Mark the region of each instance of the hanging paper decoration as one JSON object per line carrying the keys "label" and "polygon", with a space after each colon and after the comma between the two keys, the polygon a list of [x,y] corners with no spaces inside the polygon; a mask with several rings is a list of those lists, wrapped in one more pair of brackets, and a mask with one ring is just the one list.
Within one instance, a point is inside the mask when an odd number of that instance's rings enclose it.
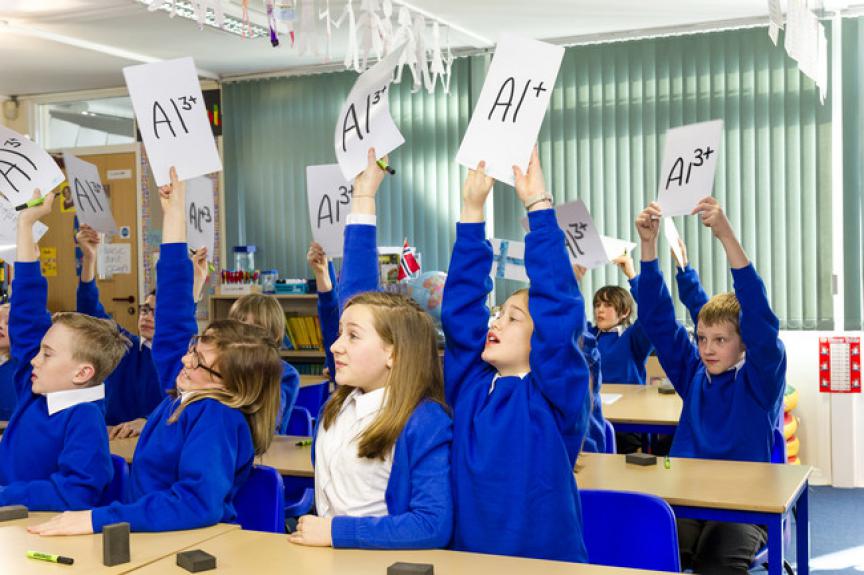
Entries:
{"label": "hanging paper decoration", "polygon": [[269,32],[271,44],[273,47],[277,47],[279,43],[276,26],[276,18],[274,12],[274,0],[265,0],[268,22]]}

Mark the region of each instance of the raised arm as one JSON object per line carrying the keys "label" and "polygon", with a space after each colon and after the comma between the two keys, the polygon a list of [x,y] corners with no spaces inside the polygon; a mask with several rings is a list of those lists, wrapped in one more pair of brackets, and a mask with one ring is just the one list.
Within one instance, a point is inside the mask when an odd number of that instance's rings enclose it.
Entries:
{"label": "raised arm", "polygon": [[703,289],[698,274],[694,268],[689,265],[686,245],[683,240],[679,237],[678,241],[681,257],[680,261],[674,249],[671,251],[677,267],[676,280],[679,298],[691,317],[694,326],[698,324],[698,314],[709,298]]}
{"label": "raised arm", "polygon": [[155,319],[155,330],[152,351],[153,360],[163,389],[173,387],[181,366],[181,358],[187,353],[190,340],[198,331],[195,315],[195,305],[192,294],[193,284],[193,271],[186,242],[185,211],[185,184],[176,179],[176,171],[171,168],[171,185],[160,188],[160,199],[163,211],[163,241],[157,266],[157,286],[158,302]]}
{"label": "raised arm", "polygon": [[[359,293],[378,290],[379,286],[379,271],[377,251],[376,198],[378,190],[387,172],[380,168],[376,162],[374,148],[369,148],[367,156],[367,168],[355,178],[351,209],[345,230],[344,253],[343,266],[339,283],[339,299],[343,306],[350,298]],[[386,155],[382,161],[387,162]]]}
{"label": "raised arm", "polygon": [[485,174],[485,163],[481,162],[476,170],[470,170],[463,186],[463,197],[462,212],[457,228],[457,235],[452,254],[442,300],[442,324],[446,343],[443,369],[447,401],[452,407],[457,397],[461,386],[469,376],[483,369],[489,369],[481,358],[488,329],[489,311],[485,300],[493,285],[490,277],[493,255],[491,244],[485,239],[485,222],[484,205],[494,181]]}
{"label": "raised arm", "polygon": [[585,329],[585,305],[574,274],[560,271],[569,269],[569,260],[566,251],[564,234],[558,225],[555,213],[547,196],[536,145],[526,175],[514,166],[516,192],[528,212],[530,230],[525,239],[525,264],[530,283],[528,303],[530,314],[534,324],[529,360],[533,382],[556,412],[561,429],[577,436],[584,436],[590,413],[588,364],[578,346],[578,341]]}
{"label": "raised arm", "polygon": [[660,363],[681,397],[686,399],[692,378],[700,364],[698,350],[689,337],[685,328],[676,321],[672,299],[659,268],[656,247],[657,237],[661,215],[659,206],[653,202],[637,216],[636,225],[641,241],[641,271],[638,284],[638,298],[642,328],[657,350]]}
{"label": "raised arm", "polygon": [[322,339],[325,355],[325,362],[331,381],[335,381],[335,362],[330,348],[338,338],[339,322],[339,300],[337,292],[333,288],[334,284],[332,270],[332,265],[322,247],[316,242],[312,242],[307,253],[307,262],[312,270],[315,277],[318,295],[317,308],[322,335]]}

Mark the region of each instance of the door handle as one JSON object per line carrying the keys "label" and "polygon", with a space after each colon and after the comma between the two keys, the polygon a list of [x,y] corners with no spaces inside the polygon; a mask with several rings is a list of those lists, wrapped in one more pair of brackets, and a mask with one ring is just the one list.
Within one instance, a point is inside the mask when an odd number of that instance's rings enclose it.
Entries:
{"label": "door handle", "polygon": [[130,295],[127,297],[116,298],[112,298],[113,303],[114,302],[125,302],[130,304],[134,304],[135,303],[135,299],[134,295]]}

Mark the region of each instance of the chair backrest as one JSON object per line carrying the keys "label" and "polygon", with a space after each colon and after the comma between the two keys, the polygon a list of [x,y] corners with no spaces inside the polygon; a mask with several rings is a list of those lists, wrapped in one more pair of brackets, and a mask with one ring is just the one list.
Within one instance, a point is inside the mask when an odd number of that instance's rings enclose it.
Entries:
{"label": "chair backrest", "polygon": [[125,459],[117,455],[111,454],[113,473],[113,477],[111,482],[103,493],[100,503],[103,506],[122,499],[122,496],[129,478],[129,468]]}
{"label": "chair backrest", "polygon": [[604,420],[605,424],[605,453],[609,454],[613,454],[617,453],[617,447],[615,435],[615,430],[613,424],[607,420]]}
{"label": "chair backrest", "polygon": [[580,489],[583,519],[583,533],[589,562],[593,564],[639,569],[680,572],[679,550],[675,517],[670,506],[661,498],[648,494],[613,491]]}
{"label": "chair backrest", "polygon": [[782,430],[775,428],[773,432],[773,439],[770,462],[776,464],[784,464],[787,462],[786,451],[786,441]]}
{"label": "chair backrest", "polygon": [[329,396],[330,382],[326,381],[320,384],[301,387],[299,390],[295,406],[303,407],[307,409],[313,418],[317,417],[323,404],[325,403]]}
{"label": "chair backrest", "polygon": [[285,435],[304,436],[311,436],[314,429],[314,421],[309,411],[304,407],[295,406],[290,416],[284,432]]}
{"label": "chair backrest", "polygon": [[282,478],[274,468],[261,465],[254,465],[248,479],[238,491],[234,500],[238,523],[246,530],[253,530],[280,533],[285,533],[284,512],[284,488]]}

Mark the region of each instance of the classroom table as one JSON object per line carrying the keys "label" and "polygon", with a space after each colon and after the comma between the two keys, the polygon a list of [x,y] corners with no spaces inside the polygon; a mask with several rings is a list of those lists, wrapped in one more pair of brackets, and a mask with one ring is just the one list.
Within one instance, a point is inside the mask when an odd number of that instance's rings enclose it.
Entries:
{"label": "classroom table", "polygon": [[322,375],[306,375],[300,374],[300,387],[302,388],[315,385],[329,381]]}
{"label": "classroom table", "polygon": [[[0,523],[0,571],[17,575],[42,575],[50,573],[77,574],[117,574],[126,573],[164,557],[173,557],[179,551],[200,545],[212,538],[240,528],[236,525],[219,524],[203,529],[154,533],[130,533],[131,562],[111,567],[104,566],[102,562],[102,534],[55,537],[43,537],[27,533],[26,526],[41,523],[57,514],[49,512],[34,512],[26,519],[4,522]],[[30,559],[25,555],[28,550],[61,555],[73,558],[75,563],[70,566]]]}
{"label": "classroom table", "polygon": [[1,435],[8,425],[9,422],[6,420],[0,420],[0,433]]}
{"label": "classroom table", "polygon": [[[494,573],[498,575],[512,575],[530,573],[542,573],[546,575],[658,575],[662,572],[606,567],[591,565],[487,555],[443,550],[401,551],[378,551],[306,547],[289,543],[286,535],[249,531],[235,531],[209,540],[197,547],[215,556],[217,568],[214,573],[229,575],[245,575],[252,572],[258,575],[283,575],[287,573],[314,573],[318,575],[384,575],[388,567],[396,562],[433,563],[435,573],[441,575],[474,575],[482,573]],[[166,557],[135,571],[135,575],[188,574],[185,570],[177,566],[174,557]]]}
{"label": "classroom table", "polygon": [[736,461],[671,458],[669,470],[665,468],[662,457],[654,466],[641,466],[625,463],[625,455],[582,453],[576,465],[576,480],[579,488],[648,493],[661,497],[673,507],[676,517],[760,524],[768,527],[769,575],[781,575],[783,571],[783,519],[796,509],[797,574],[808,575],[810,550],[809,541],[808,481],[811,470],[809,466],[799,466]]}
{"label": "classroom table", "polygon": [[658,386],[651,384],[641,385],[608,383],[601,386],[601,395],[614,394],[621,396],[612,403],[603,405],[604,418],[611,422],[617,432],[674,434],[679,420],[683,402],[678,394],[662,394],[658,392]]}
{"label": "classroom table", "polygon": [[[289,436],[276,435],[273,439],[269,450],[260,457],[255,459],[255,463],[269,466],[275,468],[282,476],[313,477],[314,472],[311,460],[311,445],[296,446],[296,444],[310,439],[309,437]],[[111,453],[123,457],[127,462],[131,463],[138,438],[117,439],[110,441],[110,447]]]}

